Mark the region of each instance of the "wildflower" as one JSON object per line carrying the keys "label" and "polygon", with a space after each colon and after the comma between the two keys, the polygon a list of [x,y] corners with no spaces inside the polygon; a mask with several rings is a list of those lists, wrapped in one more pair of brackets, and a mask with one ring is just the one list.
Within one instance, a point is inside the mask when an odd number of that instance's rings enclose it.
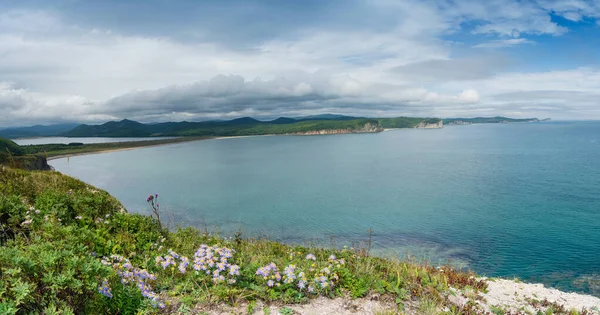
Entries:
{"label": "wildflower", "polygon": [[108,285],[108,280],[106,279],[105,278],[101,286],[98,287],[98,291],[103,295],[107,297],[112,298],[113,296],[111,290],[111,289]]}
{"label": "wildflower", "polygon": [[316,260],[316,256],[313,254],[308,254],[307,256],[306,254],[306,258],[307,260],[311,260],[315,261]]}
{"label": "wildflower", "polygon": [[181,258],[181,262],[178,268],[179,268],[179,270],[183,275],[186,271],[186,269],[189,263],[189,259],[186,257],[182,256]]}
{"label": "wildflower", "polygon": [[29,220],[26,220],[21,223],[21,225],[25,226],[30,224],[32,223],[32,219],[27,219]]}
{"label": "wildflower", "polygon": [[82,219],[82,216],[80,215],[78,216],[76,216],[75,219],[80,220]]}
{"label": "wildflower", "polygon": [[236,265],[231,265],[229,268],[229,274],[233,276],[238,275],[240,275],[240,267]]}
{"label": "wildflower", "polygon": [[34,212],[36,213],[34,214],[40,214],[41,211],[36,209]]}
{"label": "wildflower", "polygon": [[305,282],[302,280],[300,280],[297,285],[299,289],[304,289],[306,286]]}
{"label": "wildflower", "polygon": [[330,254],[329,260],[331,261],[336,260],[336,256],[332,254],[331,256]]}
{"label": "wildflower", "polygon": [[269,280],[268,279],[267,284],[269,287],[273,287],[274,285],[274,281],[273,280]]}
{"label": "wildflower", "polygon": [[315,291],[314,287],[310,286],[308,286],[308,289],[307,289],[309,293],[313,293]]}

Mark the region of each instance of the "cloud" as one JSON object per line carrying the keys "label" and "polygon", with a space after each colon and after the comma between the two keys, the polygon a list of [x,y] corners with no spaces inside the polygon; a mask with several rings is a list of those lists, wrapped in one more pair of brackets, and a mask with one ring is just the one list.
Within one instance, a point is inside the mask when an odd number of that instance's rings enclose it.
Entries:
{"label": "cloud", "polygon": [[473,56],[469,58],[449,59],[435,59],[418,62],[393,68],[392,71],[400,75],[410,81],[427,82],[452,81],[475,80],[490,77],[504,70],[512,64],[511,60],[506,57],[499,55],[482,55],[480,56]]}
{"label": "cloud", "polygon": [[249,115],[272,116],[281,114],[331,112],[367,115],[449,115],[466,111],[505,113],[512,101],[494,96],[519,91],[572,91],[590,94],[583,87],[597,79],[597,70],[577,68],[566,74],[570,81],[552,73],[552,64],[540,65],[545,70],[536,73],[516,72],[514,65],[527,63],[505,49],[502,55],[493,50],[535,42],[540,48],[546,35],[559,36],[569,31],[556,16],[576,21],[588,22],[599,17],[600,8],[594,1],[514,0],[478,1],[474,0],[374,1],[348,0],[285,2],[275,4],[256,0],[234,0],[226,6],[215,0],[203,1],[202,5],[190,1],[174,0],[169,2],[149,0],[142,3],[115,1],[62,1],[60,6],[53,2],[31,0],[0,4],[0,81],[17,83],[0,85],[0,109],[4,110],[0,124],[48,123],[60,120],[96,121],[129,117],[147,121],[188,120]]}
{"label": "cloud", "polygon": [[479,96],[476,90],[466,90],[457,95],[442,94],[419,88],[391,85],[371,85],[347,76],[331,75],[320,72],[315,73],[296,73],[288,77],[280,77],[270,80],[253,79],[247,80],[237,75],[220,75],[209,80],[183,85],[175,85],[153,90],[133,91],[111,99],[98,109],[99,113],[109,113],[114,116],[134,118],[142,120],[173,114],[186,117],[226,117],[241,113],[251,113],[259,117],[268,116],[286,115],[324,108],[337,112],[349,113],[366,108],[373,110],[391,110],[397,112],[409,112],[418,108],[425,110],[430,106],[443,106],[447,104],[470,104],[479,102]]}
{"label": "cloud", "polygon": [[5,126],[25,125],[48,121],[55,122],[64,122],[85,121],[98,122],[115,117],[103,114],[90,114],[95,104],[78,95],[63,95],[36,93],[23,88],[17,87],[14,83],[6,82],[0,82],[0,108],[2,108],[3,114],[0,118],[0,125]]}
{"label": "cloud", "polygon": [[473,46],[475,48],[495,48],[510,47],[522,44],[533,44],[534,42],[526,39],[524,38],[512,38],[514,39],[509,39],[493,40],[489,41]]}

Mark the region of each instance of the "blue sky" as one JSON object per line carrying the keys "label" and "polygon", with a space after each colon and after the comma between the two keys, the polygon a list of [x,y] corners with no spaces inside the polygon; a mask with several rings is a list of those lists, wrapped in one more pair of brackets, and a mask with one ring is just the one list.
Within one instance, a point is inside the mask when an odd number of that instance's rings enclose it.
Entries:
{"label": "blue sky", "polygon": [[50,1],[0,0],[0,118],[0,127],[73,121],[94,123],[125,118],[147,121],[200,120],[249,116],[264,118],[329,113],[369,116],[421,116],[454,117],[503,115],[513,117],[551,117],[555,119],[600,119],[600,0],[370,0],[311,0],[297,1],[257,0],[203,1],[179,0],[95,1],[61,0]]}

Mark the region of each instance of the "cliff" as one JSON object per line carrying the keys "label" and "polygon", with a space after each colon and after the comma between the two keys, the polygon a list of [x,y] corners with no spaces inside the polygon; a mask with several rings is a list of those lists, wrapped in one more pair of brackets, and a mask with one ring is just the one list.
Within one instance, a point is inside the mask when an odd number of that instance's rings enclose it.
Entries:
{"label": "cliff", "polygon": [[380,132],[384,130],[379,124],[367,123],[360,128],[331,129],[326,129],[306,131],[300,132],[288,133],[288,135],[323,135],[338,134],[361,133],[371,133]]}
{"label": "cliff", "polygon": [[439,129],[443,128],[443,122],[442,120],[438,120],[440,121],[434,123],[424,122],[419,123],[415,128],[424,129]]}

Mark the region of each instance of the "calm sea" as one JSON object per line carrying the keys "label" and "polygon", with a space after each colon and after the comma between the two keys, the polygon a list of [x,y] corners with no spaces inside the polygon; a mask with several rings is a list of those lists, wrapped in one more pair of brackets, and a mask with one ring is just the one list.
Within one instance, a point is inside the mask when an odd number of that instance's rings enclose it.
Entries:
{"label": "calm sea", "polygon": [[228,235],[241,228],[248,234],[267,236],[280,241],[304,244],[310,242],[329,245],[331,240],[337,246],[364,246],[372,229],[373,252],[377,254],[424,259],[437,264],[449,262],[489,276],[512,276],[561,288],[600,294],[600,133],[600,122],[549,122],[549,123],[448,126],[439,130],[396,130],[373,134],[318,136],[271,136],[202,141],[56,160],[50,163],[58,170],[106,190],[121,200],[130,211],[150,213],[145,201],[148,194],[159,193],[161,207],[172,223],[197,226]]}

